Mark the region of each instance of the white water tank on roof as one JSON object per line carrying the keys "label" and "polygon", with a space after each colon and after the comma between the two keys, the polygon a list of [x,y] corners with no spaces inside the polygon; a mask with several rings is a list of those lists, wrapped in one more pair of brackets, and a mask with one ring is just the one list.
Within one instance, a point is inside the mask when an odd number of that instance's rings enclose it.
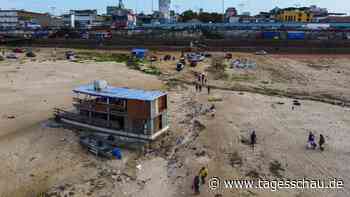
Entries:
{"label": "white water tank on roof", "polygon": [[97,91],[100,91],[106,88],[107,88],[108,84],[107,81],[103,80],[95,80],[93,84],[94,85],[94,89]]}

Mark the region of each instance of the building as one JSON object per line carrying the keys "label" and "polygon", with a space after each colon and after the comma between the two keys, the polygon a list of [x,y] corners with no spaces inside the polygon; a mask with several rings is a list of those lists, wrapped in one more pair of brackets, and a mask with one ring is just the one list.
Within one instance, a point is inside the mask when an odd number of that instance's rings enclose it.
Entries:
{"label": "building", "polygon": [[154,140],[169,129],[167,114],[167,94],[159,91],[148,91],[124,88],[120,88],[108,86],[101,86],[96,83],[93,85],[85,85],[74,89],[73,91],[74,95],[73,102],[75,109],[74,111],[65,111],[57,109],[55,115],[57,119],[67,124],[86,129],[108,134],[147,141]]}
{"label": "building", "polygon": [[70,12],[69,14],[63,15],[63,19],[65,26],[73,28],[83,29],[87,29],[90,28],[95,25],[96,20],[97,16],[97,10],[70,10]]}
{"label": "building", "polygon": [[350,16],[327,16],[329,17],[325,17],[325,18],[318,21],[321,23],[350,23]]}
{"label": "building", "polygon": [[163,19],[169,20],[170,18],[170,12],[171,0],[159,0],[159,11],[162,15]]}
{"label": "building", "polygon": [[315,6],[317,5],[313,5],[309,7],[309,11],[312,13],[313,17],[324,17],[328,16],[328,12],[327,8],[322,8]]}
{"label": "building", "polygon": [[23,10],[0,10],[0,28],[3,29],[8,29],[29,28],[48,28],[50,24],[50,18],[49,14],[45,14],[41,13],[31,12]]}
{"label": "building", "polygon": [[237,12],[236,8],[232,7],[230,7],[226,9],[225,14],[225,22],[234,23],[237,21]]}
{"label": "building", "polygon": [[145,24],[151,24],[154,18],[153,17],[153,16],[154,15],[141,13],[137,15],[137,23],[140,27],[141,26]]}
{"label": "building", "polygon": [[233,17],[229,17],[227,20],[228,23],[239,23],[240,21],[240,16],[231,16]]}
{"label": "building", "polygon": [[50,23],[49,26],[50,29],[60,29],[65,26],[64,23],[63,18],[61,17],[51,17]]}
{"label": "building", "polygon": [[287,8],[285,9],[279,10],[276,16],[275,15],[276,20],[282,21],[285,22],[311,22],[313,18],[313,14],[308,10],[310,9],[298,8]]}
{"label": "building", "polygon": [[115,10],[115,11],[112,15],[112,23],[111,28],[116,29],[132,28],[132,27],[136,26],[136,16],[133,12],[132,10],[126,9],[117,9],[119,10]]}
{"label": "building", "polygon": [[230,7],[226,9],[225,13],[225,17],[227,18],[237,16],[237,12],[236,8],[232,7]]}
{"label": "building", "polygon": [[107,14],[108,16],[112,16],[112,21],[111,28],[116,29],[120,29],[131,28],[135,26],[136,26],[136,22],[137,18],[133,11],[131,9],[127,9],[125,8],[123,3],[122,0],[119,0],[119,5],[117,6],[108,6],[107,9]]}
{"label": "building", "polygon": [[258,22],[275,22],[274,14],[270,11],[271,12],[260,12],[259,14],[255,15],[255,19],[256,18]]}

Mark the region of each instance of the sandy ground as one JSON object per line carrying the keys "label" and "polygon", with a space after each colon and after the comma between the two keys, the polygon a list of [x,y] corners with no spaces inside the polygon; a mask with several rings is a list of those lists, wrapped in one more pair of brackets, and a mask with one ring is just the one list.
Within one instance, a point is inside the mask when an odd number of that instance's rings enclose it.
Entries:
{"label": "sandy ground", "polygon": [[[350,109],[324,103],[304,100],[292,111],[293,99],[267,96],[251,93],[242,93],[230,91],[212,90],[212,94],[223,99],[217,103],[208,102],[209,97],[206,92],[196,93],[193,88],[186,85],[172,85],[169,90],[169,114],[171,122],[170,132],[152,145],[150,153],[142,154],[137,151],[123,150],[124,156],[123,160],[102,160],[87,153],[79,146],[77,133],[68,129],[50,127],[50,120],[54,107],[71,108],[71,89],[76,86],[88,83],[96,79],[105,79],[111,84],[117,86],[150,89],[164,89],[166,82],[159,80],[176,77],[193,80],[193,72],[205,71],[211,60],[207,60],[195,68],[186,68],[183,72],[177,73],[174,68],[176,62],[159,62],[155,64],[164,72],[159,78],[129,69],[122,64],[107,62],[97,62],[74,63],[63,60],[52,61],[50,50],[40,49],[39,56],[35,61],[24,59],[0,62],[0,156],[2,163],[0,170],[0,196],[34,196],[40,192],[46,192],[52,196],[126,196],[157,196],[172,197],[192,195],[191,184],[193,177],[201,166],[208,166],[210,177],[253,179],[252,175],[266,179],[277,179],[277,175],[270,168],[272,162],[276,161],[281,165],[280,178],[293,179],[307,178],[312,179],[338,178],[344,180],[345,189],[338,191],[313,191],[284,190],[275,192],[256,190],[225,190],[209,191],[206,185],[201,187],[201,196],[210,197],[220,194],[224,196],[258,196],[309,197],[313,196],[338,197],[350,196],[350,169],[349,139]],[[263,56],[235,53],[234,58],[249,57],[258,63],[257,69],[251,70],[227,69],[229,75],[248,74],[255,80],[215,80],[210,77],[209,84],[227,86],[233,83],[254,86],[262,86],[261,81],[268,81],[268,87],[284,90],[306,91],[311,94],[322,92],[349,99],[348,65],[350,61],[347,57],[328,57],[322,60],[318,57]],[[324,133],[327,143],[325,152],[304,149],[309,130],[317,136]],[[254,150],[242,142],[253,129],[257,131],[258,143]],[[215,118],[205,111],[213,103],[216,107]],[[181,54],[168,52],[177,56]]]}
{"label": "sandy ground", "polygon": [[[22,188],[26,190],[32,184],[37,184],[44,189],[47,186],[36,183],[40,180],[49,184],[47,179],[55,179],[55,175],[61,174],[65,170],[71,171],[68,166],[73,168],[84,158],[84,154],[80,156],[74,153],[81,151],[72,132],[64,130],[47,128],[44,123],[52,116],[54,107],[58,107],[71,108],[71,92],[72,88],[80,84],[85,84],[97,79],[106,79],[113,85],[125,87],[135,87],[149,89],[159,89],[163,84],[155,78],[136,71],[131,71],[125,67],[114,63],[105,63],[101,64],[91,63],[72,63],[65,61],[47,61],[43,60],[33,62],[26,60],[7,61],[0,64],[0,97],[2,102],[0,104],[1,111],[0,120],[0,157],[2,162],[2,166],[0,172],[0,191],[6,193],[15,190],[21,192]],[[126,71],[128,75],[124,74]],[[147,81],[150,83],[143,83]],[[10,118],[12,115],[14,119]]]}

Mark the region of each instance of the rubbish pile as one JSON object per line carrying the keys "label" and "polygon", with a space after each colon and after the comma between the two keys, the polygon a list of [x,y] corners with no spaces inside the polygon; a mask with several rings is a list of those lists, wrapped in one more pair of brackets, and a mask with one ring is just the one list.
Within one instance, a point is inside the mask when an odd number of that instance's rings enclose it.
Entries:
{"label": "rubbish pile", "polygon": [[26,53],[26,57],[36,57],[36,54],[31,51],[30,51]]}
{"label": "rubbish pile", "polygon": [[231,68],[234,69],[232,68],[245,69],[256,69],[257,66],[256,63],[250,60],[246,59],[238,59],[234,60],[231,64]]}
{"label": "rubbish pile", "polygon": [[109,137],[105,139],[99,136],[91,135],[87,135],[89,136],[81,136],[80,140],[80,144],[84,147],[90,152],[96,155],[97,156],[105,157],[110,159],[114,157],[118,159],[122,159],[122,155],[120,149],[112,145],[112,144],[114,140],[113,136],[109,136]]}

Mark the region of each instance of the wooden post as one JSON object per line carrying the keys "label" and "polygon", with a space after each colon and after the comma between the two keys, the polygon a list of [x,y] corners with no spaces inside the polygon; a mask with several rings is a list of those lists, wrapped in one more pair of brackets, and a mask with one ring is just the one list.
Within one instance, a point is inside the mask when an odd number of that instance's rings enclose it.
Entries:
{"label": "wooden post", "polygon": [[107,121],[108,127],[111,127],[110,120],[110,104],[109,106],[110,102],[109,97],[107,97]]}
{"label": "wooden post", "polygon": [[[90,101],[89,103],[89,121],[91,124],[92,120],[92,106]],[[90,97],[90,96],[89,95],[89,97]]]}

